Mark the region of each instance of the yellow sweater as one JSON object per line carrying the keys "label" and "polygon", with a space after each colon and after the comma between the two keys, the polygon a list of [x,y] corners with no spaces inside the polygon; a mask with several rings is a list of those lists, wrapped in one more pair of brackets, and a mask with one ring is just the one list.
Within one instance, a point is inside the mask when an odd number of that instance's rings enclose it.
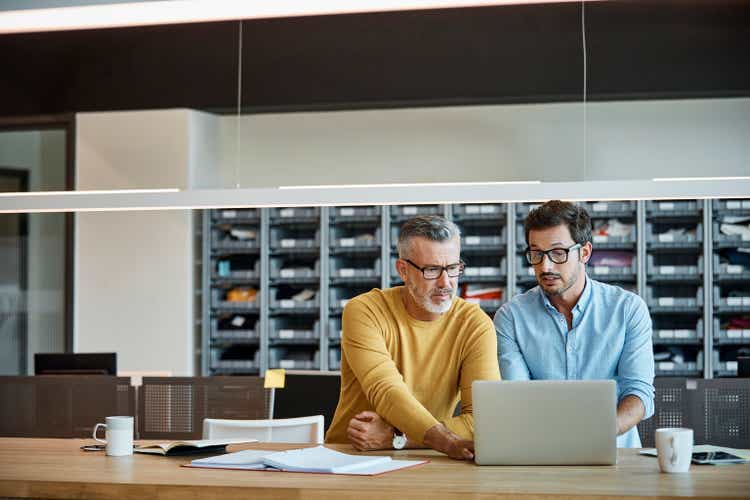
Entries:
{"label": "yellow sweater", "polygon": [[[374,289],[351,300],[344,309],[342,324],[341,390],[336,412],[326,436],[326,443],[348,443],[346,431],[350,419],[362,410],[374,411],[392,425],[405,433],[409,439],[421,443],[427,430],[440,421],[461,437],[473,440],[473,426],[471,385],[474,380],[498,380],[500,376],[497,356],[496,335],[492,321],[478,306],[456,297],[450,310],[435,321],[422,321],[411,318],[402,302],[401,293],[408,293],[402,286],[384,290]],[[461,415],[452,417],[459,399],[462,403]]]}

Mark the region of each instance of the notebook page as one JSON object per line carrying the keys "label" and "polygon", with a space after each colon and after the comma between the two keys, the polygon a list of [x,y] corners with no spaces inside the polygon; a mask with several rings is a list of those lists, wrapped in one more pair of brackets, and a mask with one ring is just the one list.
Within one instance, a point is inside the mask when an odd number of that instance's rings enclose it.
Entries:
{"label": "notebook page", "polygon": [[291,450],[275,453],[264,458],[264,462],[268,465],[287,471],[312,472],[347,473],[361,468],[375,466],[392,460],[389,456],[364,456],[344,454],[321,446],[310,448]]}
{"label": "notebook page", "polygon": [[266,468],[264,461],[265,457],[276,453],[275,451],[250,449],[237,452],[225,454],[217,456],[193,460],[190,465],[202,467],[228,468],[247,469],[262,469]]}

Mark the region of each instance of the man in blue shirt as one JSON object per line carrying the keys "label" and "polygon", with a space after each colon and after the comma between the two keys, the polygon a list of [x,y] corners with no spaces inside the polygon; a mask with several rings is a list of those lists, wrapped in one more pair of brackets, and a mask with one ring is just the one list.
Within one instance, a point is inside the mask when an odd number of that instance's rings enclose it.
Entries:
{"label": "man in blue shirt", "polygon": [[592,254],[591,221],[585,209],[571,203],[552,200],[531,211],[525,221],[526,257],[534,269],[538,286],[515,297],[498,310],[494,318],[498,339],[498,352],[502,378],[506,380],[554,379],[572,380],[613,379],[617,382],[617,447],[641,447],[636,425],[654,413],[652,326],[647,306],[639,296],[622,288],[595,281],[587,276],[585,266]]}

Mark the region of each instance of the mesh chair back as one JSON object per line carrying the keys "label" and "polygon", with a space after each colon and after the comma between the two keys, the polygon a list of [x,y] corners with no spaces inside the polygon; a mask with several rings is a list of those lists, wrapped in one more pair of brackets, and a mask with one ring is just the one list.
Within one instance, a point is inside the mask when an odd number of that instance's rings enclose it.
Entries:
{"label": "mesh chair back", "polygon": [[263,419],[268,417],[269,405],[267,392],[263,387],[263,379],[259,377],[144,377],[138,393],[138,435],[140,439],[201,439],[203,420],[207,418],[242,419]]}
{"label": "mesh chair back", "polygon": [[739,379],[722,378],[718,379],[699,380],[698,385],[702,396],[700,401],[696,401],[694,407],[698,412],[695,428],[696,434],[696,443],[703,443],[742,449],[750,448],[750,379],[745,378]]}
{"label": "mesh chair back", "polygon": [[656,428],[669,427],[690,427],[690,414],[691,394],[695,391],[687,388],[687,378],[666,377],[654,379],[655,396],[654,403],[655,411],[652,417],[639,423],[638,430],[643,447],[655,447],[654,436]]}

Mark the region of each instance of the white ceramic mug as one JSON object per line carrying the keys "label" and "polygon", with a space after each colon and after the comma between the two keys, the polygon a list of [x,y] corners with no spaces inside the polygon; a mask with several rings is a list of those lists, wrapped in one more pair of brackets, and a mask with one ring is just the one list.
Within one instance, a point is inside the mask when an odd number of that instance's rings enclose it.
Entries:
{"label": "white ceramic mug", "polygon": [[679,473],[688,472],[691,462],[693,447],[693,430],[686,428],[660,428],[655,431],[655,438],[659,467],[662,472],[669,473]]}
{"label": "white ceramic mug", "polygon": [[[93,433],[93,439],[106,445],[106,455],[113,456],[124,456],[133,454],[133,440],[134,420],[132,416],[111,416],[106,418],[106,424],[102,423],[97,423],[94,428]],[[105,427],[105,440],[97,438],[97,432],[99,427]]]}

